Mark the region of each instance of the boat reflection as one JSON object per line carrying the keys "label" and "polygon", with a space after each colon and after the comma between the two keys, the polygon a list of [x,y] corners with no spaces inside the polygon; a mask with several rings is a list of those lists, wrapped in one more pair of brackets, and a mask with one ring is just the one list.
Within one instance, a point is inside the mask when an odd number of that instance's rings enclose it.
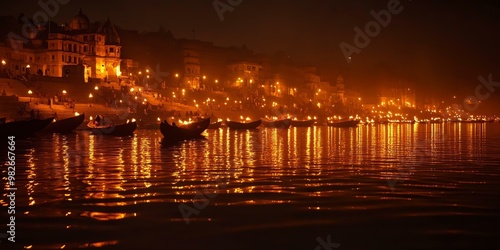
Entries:
{"label": "boat reflection", "polygon": [[[183,219],[177,208],[178,204],[190,204],[199,200],[195,196],[202,190],[208,190],[211,196],[210,205],[222,209],[233,206],[244,209],[251,209],[257,205],[290,206],[298,210],[332,210],[351,211],[377,209],[395,204],[379,204],[380,200],[409,200],[424,196],[461,204],[455,197],[444,197],[442,190],[455,190],[461,182],[469,185],[489,181],[487,173],[481,174],[477,165],[468,166],[481,161],[482,166],[494,166],[495,161],[484,157],[484,151],[493,144],[487,144],[488,123],[461,123],[361,125],[356,128],[340,128],[323,126],[293,127],[286,129],[237,130],[226,128],[206,131],[203,138],[173,143],[164,140],[158,131],[138,130],[135,137],[102,137],[85,132],[64,135],[56,134],[20,142],[18,164],[27,170],[17,172],[28,192],[19,195],[19,211],[25,211],[26,219],[48,218],[55,221],[46,229],[54,235],[66,230],[90,230],[96,222],[103,223],[105,235],[99,238],[93,235],[82,235],[77,245],[95,244],[91,246],[121,245],[123,239],[117,240],[113,231],[120,229],[113,221],[132,223],[182,223]],[[35,223],[26,227],[26,232],[37,232],[39,226]],[[54,236],[50,241],[64,244],[65,240]],[[212,215],[224,221],[223,212]],[[202,215],[197,220],[206,222],[210,220]],[[471,178],[480,174],[481,178]],[[2,200],[2,206],[8,205]]]}

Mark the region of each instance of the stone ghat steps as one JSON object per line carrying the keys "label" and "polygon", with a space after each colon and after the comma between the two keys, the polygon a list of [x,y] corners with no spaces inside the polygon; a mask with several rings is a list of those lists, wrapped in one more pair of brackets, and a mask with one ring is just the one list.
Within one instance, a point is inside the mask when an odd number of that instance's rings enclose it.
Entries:
{"label": "stone ghat steps", "polygon": [[4,78],[0,78],[0,95],[4,89],[6,93],[6,95],[11,96],[9,95],[24,96],[28,96],[28,92],[29,88],[24,84],[20,81],[12,79]]}
{"label": "stone ghat steps", "polygon": [[[38,81],[33,83],[34,89],[38,90],[43,93],[49,97],[53,97],[57,95],[63,95],[63,90],[65,90],[67,98],[76,100],[81,103],[100,103],[103,101],[99,98],[94,89],[94,85],[86,83],[74,83],[66,82],[68,83],[50,82],[46,82]],[[90,93],[92,92],[93,98],[89,98]]]}

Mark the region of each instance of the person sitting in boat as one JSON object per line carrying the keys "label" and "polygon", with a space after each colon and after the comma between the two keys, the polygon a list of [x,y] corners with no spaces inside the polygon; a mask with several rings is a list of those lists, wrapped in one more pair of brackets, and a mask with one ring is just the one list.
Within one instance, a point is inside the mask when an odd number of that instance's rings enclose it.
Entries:
{"label": "person sitting in boat", "polygon": [[172,122],[172,126],[175,127],[177,126],[175,122]]}
{"label": "person sitting in boat", "polygon": [[95,120],[94,118],[94,122],[96,126],[100,126],[101,124],[101,116],[100,115],[96,115]]}

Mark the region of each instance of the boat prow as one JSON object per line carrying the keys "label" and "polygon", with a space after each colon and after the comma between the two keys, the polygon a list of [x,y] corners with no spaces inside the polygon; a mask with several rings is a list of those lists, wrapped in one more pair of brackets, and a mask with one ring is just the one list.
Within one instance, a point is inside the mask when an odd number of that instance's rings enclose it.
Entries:
{"label": "boat prow", "polygon": [[291,124],[291,119],[283,119],[279,120],[262,120],[262,124],[264,127],[273,128],[289,128]]}
{"label": "boat prow", "polygon": [[226,121],[225,124],[231,129],[255,129],[259,126],[261,125],[262,121],[261,119],[258,120],[246,123],[244,122]]}
{"label": "boat prow", "polygon": [[46,127],[52,122],[54,118],[52,116],[51,118],[39,120],[40,119],[36,119],[21,121],[7,122],[0,125],[0,135],[5,136],[14,136],[22,138],[31,136],[36,133],[40,131]]}
{"label": "boat prow", "polygon": [[194,122],[189,124],[176,126],[177,125],[172,125],[164,121],[160,123],[160,131],[164,137],[165,141],[179,141],[188,139],[192,139],[201,137],[201,133],[202,133],[209,127],[210,123],[210,118],[206,118],[201,120],[202,121]]}
{"label": "boat prow", "polygon": [[95,124],[91,120],[87,125],[90,129],[92,133],[99,135],[121,136],[126,136],[133,135],[133,133],[136,129],[137,128],[137,124],[136,122],[132,122],[114,125],[95,126]]}
{"label": "boat prow", "polygon": [[75,130],[83,123],[85,118],[85,114],[81,114],[81,115],[59,120],[51,123],[43,130],[43,132],[52,133],[69,133]]}
{"label": "boat prow", "polygon": [[311,119],[309,120],[292,120],[291,122],[291,126],[296,127],[310,127],[314,125],[316,121],[315,119]]}
{"label": "boat prow", "polygon": [[335,127],[357,127],[357,125],[361,122],[358,120],[347,120],[345,121],[331,121],[327,123],[328,126]]}

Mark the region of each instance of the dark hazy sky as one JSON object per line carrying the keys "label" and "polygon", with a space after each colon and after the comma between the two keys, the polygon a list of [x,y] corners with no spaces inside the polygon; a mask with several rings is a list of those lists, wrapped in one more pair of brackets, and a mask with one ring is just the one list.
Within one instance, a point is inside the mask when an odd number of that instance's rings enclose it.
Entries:
{"label": "dark hazy sky", "polygon": [[[272,54],[278,50],[284,50],[297,60],[319,65],[329,65],[346,73],[354,84],[368,84],[379,81],[408,81],[418,86],[425,86],[439,93],[473,94],[479,75],[493,74],[493,78],[500,80],[500,8],[496,1],[443,1],[403,0],[399,2],[403,8],[402,12],[392,16],[390,23],[382,29],[358,55],[353,55],[353,61],[348,65],[338,45],[343,41],[353,45],[354,27],[364,28],[366,23],[374,19],[369,12],[387,9],[388,0],[359,1],[351,0],[273,0],[244,0],[230,12],[224,13],[224,21],[220,20],[211,0],[182,0],[177,1],[153,0],[132,1],[122,0],[99,1],[95,0],[69,0],[68,4],[61,6],[59,12],[53,19],[58,22],[68,22],[81,8],[91,21],[104,20],[109,16],[114,23],[122,28],[144,31],[156,31],[161,26],[172,31],[176,38],[192,38],[192,28],[196,29],[196,39],[209,41],[222,46],[240,46],[244,44],[256,52]],[[2,3],[0,15],[16,15],[23,11],[28,17],[41,9],[35,0]],[[495,99],[500,99],[499,89]]]}

